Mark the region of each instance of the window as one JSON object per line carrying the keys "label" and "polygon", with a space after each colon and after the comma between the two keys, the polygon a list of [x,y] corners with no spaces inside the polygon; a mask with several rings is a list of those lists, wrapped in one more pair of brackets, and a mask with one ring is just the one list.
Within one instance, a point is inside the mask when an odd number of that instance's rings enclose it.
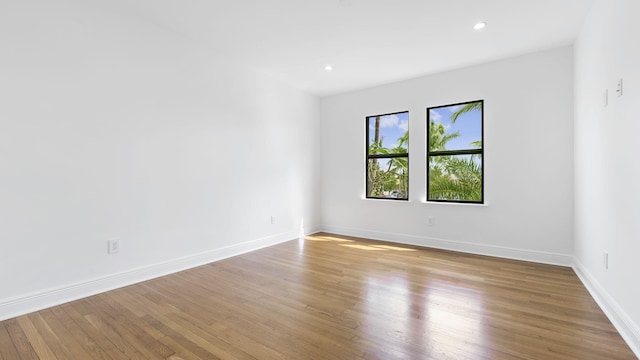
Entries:
{"label": "window", "polygon": [[483,160],[483,100],[428,108],[427,113],[427,197],[428,201],[478,203],[484,203]]}
{"label": "window", "polygon": [[366,198],[408,200],[408,162],[409,158],[408,149],[409,136],[408,127],[409,112],[400,112],[389,114],[370,116],[366,118],[366,137],[367,141],[366,156]]}

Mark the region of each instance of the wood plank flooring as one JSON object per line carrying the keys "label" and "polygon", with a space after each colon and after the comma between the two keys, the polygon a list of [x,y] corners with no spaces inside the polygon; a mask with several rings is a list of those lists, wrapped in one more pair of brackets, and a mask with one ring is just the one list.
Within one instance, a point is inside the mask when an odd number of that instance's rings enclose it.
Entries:
{"label": "wood plank flooring", "polygon": [[493,258],[317,233],[302,242],[293,241],[12,319],[0,323],[0,359],[31,359],[401,359],[637,359],[593,300],[570,268]]}

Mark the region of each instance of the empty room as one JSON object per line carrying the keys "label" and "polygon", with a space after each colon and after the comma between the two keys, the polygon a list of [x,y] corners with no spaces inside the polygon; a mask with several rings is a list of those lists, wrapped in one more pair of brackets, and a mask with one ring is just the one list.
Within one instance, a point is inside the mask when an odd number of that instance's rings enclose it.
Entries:
{"label": "empty room", "polygon": [[0,0],[0,360],[40,359],[637,359],[640,354],[640,252],[640,188],[640,163],[636,158],[640,125],[634,112],[640,103],[640,0],[238,0]]}

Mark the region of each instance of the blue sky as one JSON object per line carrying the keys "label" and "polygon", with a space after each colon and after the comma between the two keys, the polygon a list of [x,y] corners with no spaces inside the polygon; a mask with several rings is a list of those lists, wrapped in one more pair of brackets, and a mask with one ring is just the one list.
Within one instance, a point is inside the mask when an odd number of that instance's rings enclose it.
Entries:
{"label": "blue sky", "polygon": [[[398,139],[404,135],[408,128],[409,112],[404,112],[400,113],[382,116],[380,119],[380,137],[383,138],[383,147],[388,148],[395,148],[398,144]],[[376,116],[367,117],[368,121],[369,131],[369,144],[372,144],[375,134],[375,120]]]}
{"label": "blue sky", "polygon": [[[447,134],[459,132],[460,136],[450,141],[447,146],[447,150],[452,150],[467,149],[472,148],[469,143],[483,139],[482,138],[481,110],[475,110],[461,115],[455,123],[451,123],[451,115],[461,108],[461,104],[452,106],[440,107],[430,109],[430,120],[437,123],[442,123],[445,127]],[[409,114],[408,112],[394,114],[381,116],[380,121],[380,135],[383,140],[383,147],[388,148],[395,148],[398,144],[398,138],[402,137],[408,128]],[[375,116],[368,117],[369,135],[369,144],[372,143],[375,133]]]}
{"label": "blue sky", "polygon": [[470,142],[482,140],[482,135],[481,110],[475,110],[459,116],[456,122],[452,123],[450,118],[452,114],[462,107],[459,105],[445,107],[433,108],[429,110],[430,121],[437,123],[441,123],[445,126],[446,134],[451,134],[459,131],[460,136],[448,142],[447,146],[447,150],[456,150],[474,148],[470,146]]}

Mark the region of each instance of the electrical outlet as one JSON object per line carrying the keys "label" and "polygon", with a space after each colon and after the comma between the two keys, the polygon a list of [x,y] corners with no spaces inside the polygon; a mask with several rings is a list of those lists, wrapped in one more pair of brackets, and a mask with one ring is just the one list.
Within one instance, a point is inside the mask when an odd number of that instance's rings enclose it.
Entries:
{"label": "electrical outlet", "polygon": [[120,242],[119,244],[120,239],[118,238],[111,238],[113,239],[108,239],[108,254],[115,254],[119,252],[120,246]]}
{"label": "electrical outlet", "polygon": [[428,226],[433,226],[435,225],[435,221],[433,217],[428,217],[427,220]]}
{"label": "electrical outlet", "polygon": [[623,80],[624,79],[620,78],[617,84],[617,90],[616,88],[617,96],[620,97],[623,95]]}
{"label": "electrical outlet", "polygon": [[276,217],[272,215],[270,218],[271,225],[272,224],[276,224]]}
{"label": "electrical outlet", "polygon": [[609,254],[606,252],[604,252],[603,261],[604,268],[607,269],[609,268]]}

